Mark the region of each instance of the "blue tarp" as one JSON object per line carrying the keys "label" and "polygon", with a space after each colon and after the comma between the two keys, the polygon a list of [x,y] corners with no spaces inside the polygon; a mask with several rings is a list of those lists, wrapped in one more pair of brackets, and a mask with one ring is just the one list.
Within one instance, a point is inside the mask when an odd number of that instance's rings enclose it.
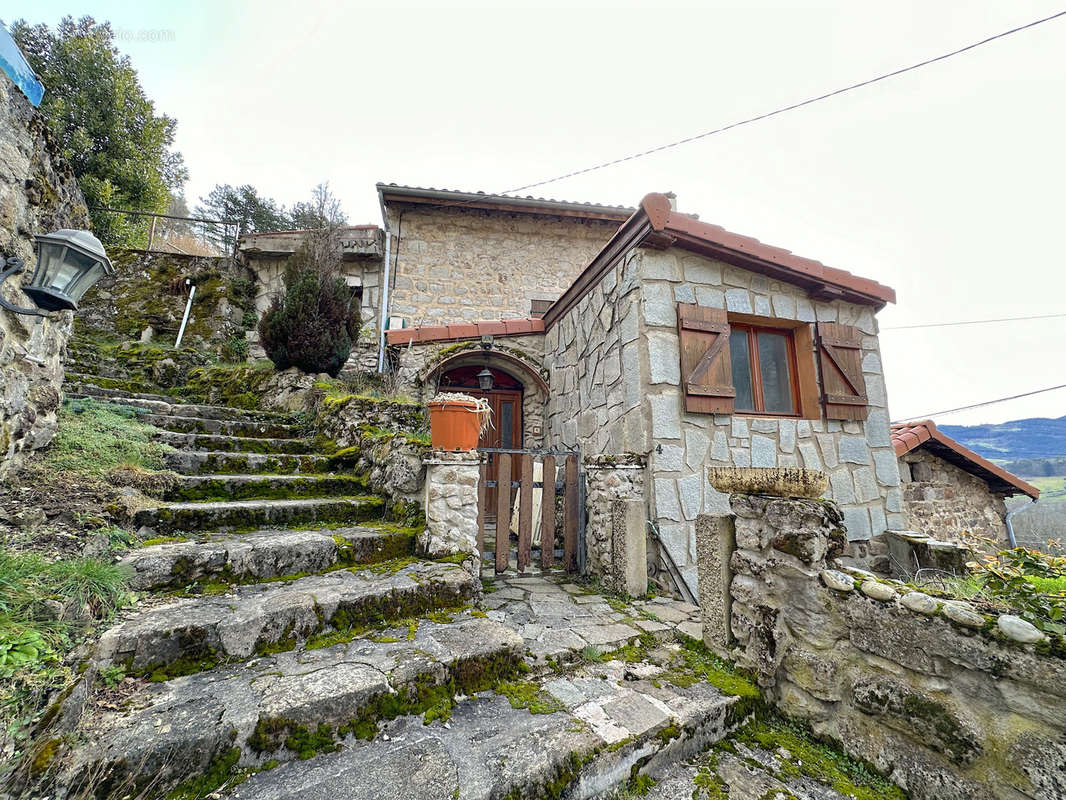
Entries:
{"label": "blue tarp", "polygon": [[4,26],[0,24],[0,67],[26,96],[34,107],[39,106],[44,93],[44,87],[28,63],[9,33]]}

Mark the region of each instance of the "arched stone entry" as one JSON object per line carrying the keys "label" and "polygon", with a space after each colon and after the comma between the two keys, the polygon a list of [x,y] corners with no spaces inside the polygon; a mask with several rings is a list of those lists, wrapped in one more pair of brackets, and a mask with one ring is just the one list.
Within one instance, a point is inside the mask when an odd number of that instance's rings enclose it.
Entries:
{"label": "arched stone entry", "polygon": [[[523,404],[525,388],[522,382],[504,370],[479,364],[470,364],[456,367],[440,373],[438,380],[438,390],[443,392],[456,391],[487,400],[492,410],[492,427],[483,433],[479,441],[479,447],[490,448],[518,449],[524,447],[524,423]],[[489,516],[494,517],[496,506],[497,488],[491,487],[486,490],[486,509]],[[488,480],[499,480],[496,453],[488,455]],[[489,370],[493,379],[491,388],[486,390],[480,387],[479,375],[485,369]],[[520,480],[520,464],[516,458],[512,466],[512,480]]]}

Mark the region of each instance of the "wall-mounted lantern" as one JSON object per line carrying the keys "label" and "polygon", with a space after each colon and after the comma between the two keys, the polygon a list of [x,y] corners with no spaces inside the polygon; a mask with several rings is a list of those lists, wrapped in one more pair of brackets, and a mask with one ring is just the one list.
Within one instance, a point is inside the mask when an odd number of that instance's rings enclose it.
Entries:
{"label": "wall-mounted lantern", "polygon": [[[0,306],[18,314],[46,316],[49,311],[77,310],[78,303],[87,290],[104,276],[114,274],[114,268],[100,241],[88,231],[62,229],[50,234],[36,236],[38,258],[32,280],[21,288],[37,305],[36,309],[16,306],[6,301],[0,292]],[[7,258],[0,273],[0,284],[9,277],[22,272],[26,266],[20,258]]]}
{"label": "wall-mounted lantern", "polygon": [[492,349],[494,340],[493,336],[489,334],[481,335],[480,346],[483,350],[487,351]]}
{"label": "wall-mounted lantern", "polygon": [[482,391],[488,391],[492,389],[494,382],[493,373],[487,368],[483,368],[477,375],[479,386]]}

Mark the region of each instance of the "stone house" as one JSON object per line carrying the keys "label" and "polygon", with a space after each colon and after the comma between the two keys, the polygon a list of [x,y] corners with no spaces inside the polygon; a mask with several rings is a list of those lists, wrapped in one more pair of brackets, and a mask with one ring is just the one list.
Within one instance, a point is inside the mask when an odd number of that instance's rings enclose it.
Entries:
{"label": "stone house", "polygon": [[[696,583],[694,522],[698,514],[728,512],[730,500],[707,482],[708,466],[808,467],[827,471],[831,483],[826,494],[843,507],[850,540],[861,544],[889,528],[905,528],[898,464],[891,440],[875,313],[896,298],[892,289],[678,213],[667,195],[649,194],[540,318],[415,327],[387,332],[390,352],[403,386],[426,397],[446,385],[477,394],[476,372],[484,367],[509,379],[513,415],[519,407],[534,419],[515,424],[514,445],[578,448],[586,458],[637,454],[641,470],[626,458],[628,471],[614,482],[616,493],[643,497],[650,523],[691,590]],[[590,543],[590,566],[610,558]]]}
{"label": "stone house", "polygon": [[[385,344],[380,335],[383,319],[393,328],[540,314],[565,289],[634,209],[536,198],[517,198],[380,183],[376,186],[385,226],[365,225],[346,227],[340,231],[342,274],[360,304],[365,332],[353,357],[363,367],[377,367]],[[301,243],[307,231],[252,233],[241,237],[238,250],[256,276],[258,312],[264,311],[281,289],[285,262]]]}
{"label": "stone house", "polygon": [[1038,489],[975,453],[941,432],[931,420],[892,425],[891,437],[899,463],[904,508],[911,528],[936,535],[938,539],[966,543],[974,537],[1008,545],[1005,497],[1021,494],[1036,500],[1040,493]]}

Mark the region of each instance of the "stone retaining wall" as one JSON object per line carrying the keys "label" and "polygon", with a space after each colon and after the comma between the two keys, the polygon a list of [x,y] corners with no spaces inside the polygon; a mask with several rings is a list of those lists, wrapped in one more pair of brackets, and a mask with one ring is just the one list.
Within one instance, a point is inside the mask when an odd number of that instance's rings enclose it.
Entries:
{"label": "stone retaining wall", "polygon": [[423,462],[430,449],[428,438],[424,433],[425,421],[422,406],[418,405],[358,396],[351,396],[340,399],[324,399],[314,420],[318,434],[330,440],[339,448],[335,458],[337,463],[365,476],[371,488],[387,496],[391,501],[422,506],[425,469]]}
{"label": "stone retaining wall", "polygon": [[[88,210],[73,173],[47,129],[45,119],[0,70],[0,256],[23,258],[26,268],[22,274],[6,280],[3,289],[5,297],[18,306],[33,307],[32,301],[16,288],[31,278],[36,262],[34,236],[64,228],[89,229]],[[29,452],[49,444],[56,431],[66,345],[72,330],[72,312],[55,313],[47,318],[19,315],[0,308],[0,479],[22,463]]]}
{"label": "stone retaining wall", "polygon": [[1066,783],[1066,643],[1059,637],[1053,643],[1025,621],[1011,615],[989,616],[967,603],[940,600],[858,570],[837,571],[825,567],[845,545],[839,509],[824,501],[732,495],[733,516],[700,519],[700,528],[719,531],[732,526],[736,549],[729,560],[731,579],[714,560],[701,560],[701,584],[729,580],[731,651],[741,664],[754,670],[768,697],[788,715],[808,721],[817,733],[838,740],[851,755],[870,761],[908,791],[913,800],[969,800],[1065,797]]}

